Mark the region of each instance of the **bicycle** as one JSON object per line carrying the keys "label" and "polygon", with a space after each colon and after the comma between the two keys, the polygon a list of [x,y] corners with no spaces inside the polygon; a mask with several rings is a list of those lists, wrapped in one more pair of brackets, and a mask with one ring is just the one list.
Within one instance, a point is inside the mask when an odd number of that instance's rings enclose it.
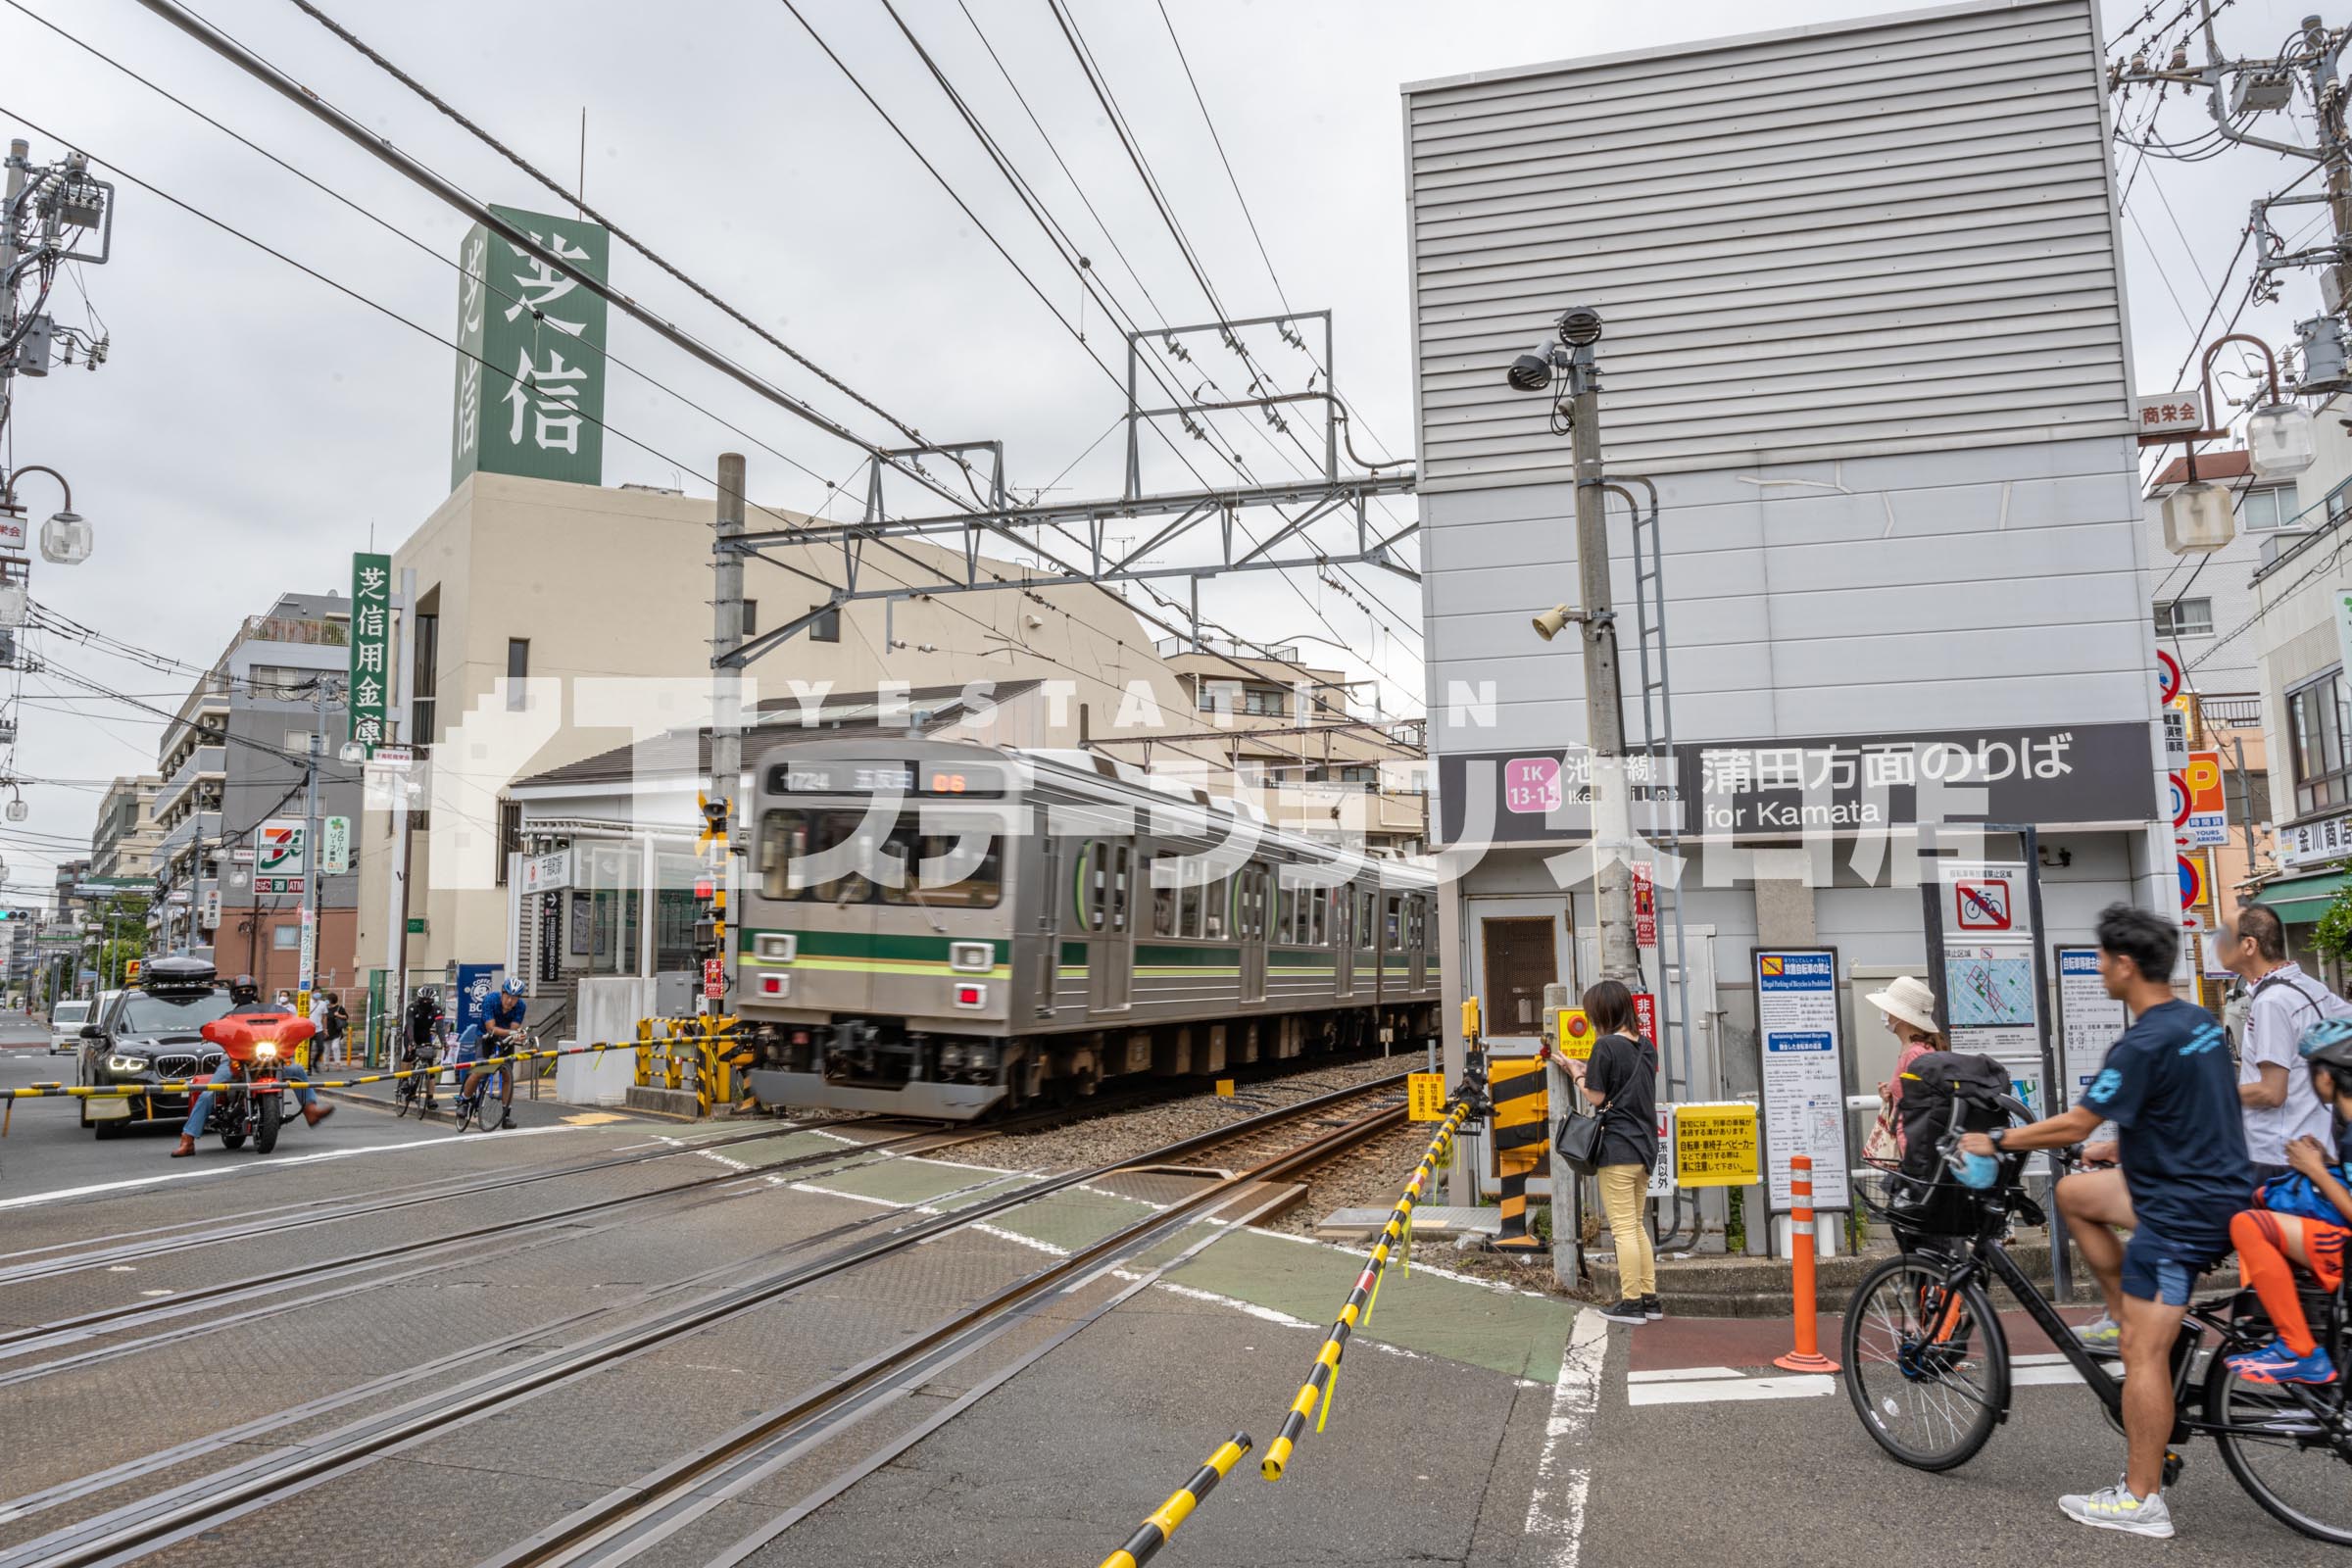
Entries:
{"label": "bicycle", "polygon": [[[1975,1456],[2008,1416],[2012,1389],[2006,1333],[1987,1297],[1987,1281],[2003,1285],[2088,1385],[2115,1430],[2122,1432],[2122,1384],[2104,1359],[2083,1347],[2044,1294],[2009,1254],[2004,1245],[2011,1223],[2045,1224],[2042,1208],[2020,1185],[2026,1155],[2003,1155],[1994,1187],[1978,1192],[1953,1177],[1962,1105],[1956,1097],[1949,1130],[1936,1144],[1945,1161],[1932,1183],[1890,1172],[1888,1197],[1874,1197],[1858,1182],[1864,1206],[1895,1228],[1906,1251],[1864,1276],[1847,1306],[1843,1331],[1846,1391],[1866,1432],[1896,1461],[1931,1473],[1951,1469]],[[2228,1365],[2228,1355],[2266,1348],[2276,1334],[2251,1291],[2224,1298],[2192,1302],[2170,1355],[2176,1413],[2171,1446],[2201,1433],[2213,1438],[2232,1478],[2269,1513],[2300,1534],[2352,1546],[2352,1377],[2326,1386],[2246,1383]],[[2342,1361],[2347,1316],[2336,1294],[2306,1290],[2305,1302],[2314,1333]],[[2185,1460],[2168,1446],[2162,1479],[2171,1486]],[[2014,1123],[2033,1119],[2025,1106],[2003,1095],[1998,1103]],[[2208,1334],[2214,1338],[2201,1378],[2194,1376]],[[2079,1160],[2079,1145],[2057,1154],[2069,1168]]]}
{"label": "bicycle", "polygon": [[[494,1106],[504,1115],[505,1086],[514,1064],[502,1062],[483,1077],[469,1095],[464,1087],[466,1076],[470,1074],[475,1063],[468,1061],[459,1066],[459,1090],[454,1105],[457,1131],[463,1133],[470,1123],[479,1132],[495,1130],[487,1112]],[[485,1055],[506,1055],[527,1052],[532,1048],[529,1036],[519,1033],[506,1040],[481,1040]]]}
{"label": "bicycle", "polygon": [[400,1065],[409,1072],[398,1080],[396,1116],[405,1118],[414,1108],[421,1121],[435,1106],[432,1086],[438,1053],[434,1044],[412,1044],[403,1053]]}

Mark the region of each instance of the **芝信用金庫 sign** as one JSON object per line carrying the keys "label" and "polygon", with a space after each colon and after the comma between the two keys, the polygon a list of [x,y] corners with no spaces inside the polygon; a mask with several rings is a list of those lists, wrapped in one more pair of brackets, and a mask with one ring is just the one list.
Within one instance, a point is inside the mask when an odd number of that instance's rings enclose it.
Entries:
{"label": "\u829d\u4fe1\u7528\u91d1\u5eab sign", "polygon": [[386,720],[391,689],[391,616],[390,557],[382,554],[354,553],[352,574],[352,600],[346,697],[349,715],[349,740],[370,750],[386,739]]}

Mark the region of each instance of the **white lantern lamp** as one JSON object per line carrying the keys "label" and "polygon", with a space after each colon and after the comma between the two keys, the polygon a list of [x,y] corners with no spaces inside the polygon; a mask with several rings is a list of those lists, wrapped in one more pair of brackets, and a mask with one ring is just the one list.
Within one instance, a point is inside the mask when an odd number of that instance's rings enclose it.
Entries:
{"label": "white lantern lamp", "polygon": [[94,534],[90,523],[80,515],[70,511],[60,511],[44,523],[40,535],[40,548],[43,559],[52,564],[67,565],[80,564],[89,558],[94,548]]}
{"label": "white lantern lamp", "polygon": [[2200,480],[2189,480],[2165,498],[2162,509],[2166,547],[2174,555],[2208,554],[2226,547],[2234,537],[2234,509],[2230,489]]}
{"label": "white lantern lamp", "polygon": [[2293,477],[2311,467],[2317,457],[2314,420],[2307,411],[2293,404],[2275,403],[2256,410],[2249,418],[2246,435],[2251,466],[2256,475],[2265,479]]}

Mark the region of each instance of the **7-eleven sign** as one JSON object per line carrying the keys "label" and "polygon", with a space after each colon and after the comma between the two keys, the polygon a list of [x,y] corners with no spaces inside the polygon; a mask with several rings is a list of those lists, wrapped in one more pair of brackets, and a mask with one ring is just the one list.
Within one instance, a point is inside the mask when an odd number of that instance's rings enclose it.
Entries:
{"label": "7-eleven sign", "polygon": [[305,824],[299,819],[271,819],[263,823],[257,837],[256,874],[295,874],[303,871]]}

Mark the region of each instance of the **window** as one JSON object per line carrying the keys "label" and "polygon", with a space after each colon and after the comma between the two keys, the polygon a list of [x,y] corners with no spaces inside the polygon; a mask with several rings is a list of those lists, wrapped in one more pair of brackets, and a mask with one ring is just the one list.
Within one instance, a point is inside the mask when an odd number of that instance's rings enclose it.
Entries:
{"label": "window", "polygon": [[1152,903],[1152,933],[1161,937],[1173,937],[1178,934],[1177,915],[1178,892],[1182,863],[1179,857],[1167,853],[1154,857],[1151,872],[1151,884]]}
{"label": "window", "polygon": [[494,885],[504,887],[509,883],[509,856],[520,852],[522,845],[521,820],[521,803],[501,798],[497,803],[497,829],[495,851]]}
{"label": "window", "polygon": [[509,638],[507,645],[507,666],[508,688],[506,705],[509,711],[521,711],[527,709],[527,678],[529,670],[529,643],[528,639]]}
{"label": "window", "polygon": [[251,667],[244,683],[250,695],[260,698],[294,700],[309,696],[317,675],[312,671],[290,666],[257,665]]}
{"label": "window", "polygon": [[1229,907],[1232,891],[1231,877],[1219,877],[1205,883],[1202,890],[1203,911],[1203,925],[1200,934],[1207,940],[1223,940],[1227,938],[1229,927]]}
{"label": "window", "polygon": [[2352,734],[2352,708],[2347,707],[2345,683],[2338,668],[2286,693],[2286,705],[2295,772],[2297,815],[2352,802],[2352,749],[2348,749],[2347,736]]}
{"label": "window", "polygon": [[285,952],[298,951],[300,944],[300,928],[297,923],[283,922],[271,926],[271,946],[274,951]]}
{"label": "window", "polygon": [[2299,519],[2295,486],[2278,485],[2246,490],[2238,499],[2236,514],[2240,528],[2247,532],[2270,531],[2295,523]]}
{"label": "window", "polygon": [[1188,873],[1180,890],[1180,934],[1186,938],[1200,938],[1202,934],[1202,889],[1198,879],[1199,870],[1180,861],[1179,865]]}
{"label": "window", "polygon": [[296,729],[284,731],[284,749],[296,758],[309,757],[312,740],[312,731]]}
{"label": "window", "polygon": [[996,906],[1002,895],[1001,836],[974,831],[924,832],[914,809],[905,812],[879,834],[860,809],[809,811],[771,810],[762,815],[758,865],[763,896],[775,901],[832,904],[885,903],[890,905],[967,908]]}
{"label": "window", "polygon": [[809,612],[816,617],[808,625],[808,636],[811,641],[837,643],[841,641],[840,612],[838,607],[812,606]]}
{"label": "window", "polygon": [[1248,714],[1267,716],[1283,716],[1286,711],[1285,700],[1287,695],[1283,688],[1252,686],[1246,689],[1243,696],[1242,711]]}
{"label": "window", "polygon": [[758,600],[746,599],[742,601],[740,630],[743,637],[748,638],[756,634],[758,627]]}
{"label": "window", "polygon": [[1297,939],[1298,917],[1298,893],[1296,888],[1282,884],[1278,889],[1277,900],[1276,941],[1284,945],[1295,945]]}
{"label": "window", "polygon": [[403,733],[399,739],[416,744],[430,744],[435,738],[435,699],[437,691],[438,594],[437,589],[420,597],[420,608],[414,617],[414,653],[412,666],[412,733]]}
{"label": "window", "polygon": [[2157,605],[2154,610],[2155,628],[2159,636],[2211,636],[2214,630],[2212,615],[2211,599],[2183,599]]}

